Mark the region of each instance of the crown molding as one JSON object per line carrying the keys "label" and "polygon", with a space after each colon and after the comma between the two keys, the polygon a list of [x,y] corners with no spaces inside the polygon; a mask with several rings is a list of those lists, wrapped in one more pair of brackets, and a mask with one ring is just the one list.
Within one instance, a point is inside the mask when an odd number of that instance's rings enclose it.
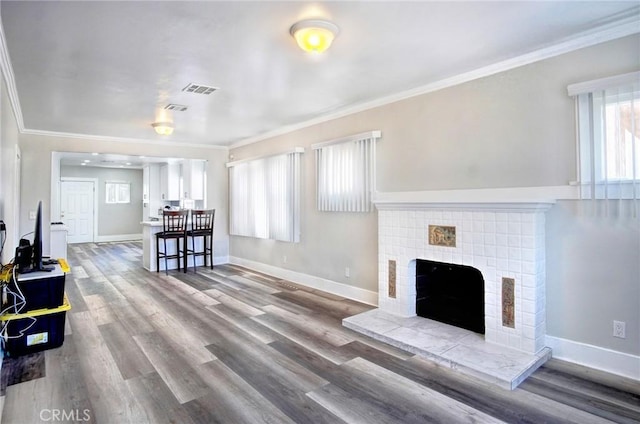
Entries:
{"label": "crown molding", "polygon": [[613,20],[594,29],[590,30],[535,51],[474,70],[447,78],[422,86],[366,102],[340,109],[332,113],[299,123],[287,126],[230,144],[230,149],[241,147],[315,125],[410,98],[444,89],[450,87],[503,72],[543,60],[551,58],[577,50],[635,34],[640,33],[640,7],[636,7],[616,16]]}
{"label": "crown molding", "polygon": [[18,129],[21,133],[25,130],[24,123],[16,87],[14,75],[8,51],[3,26],[0,18],[0,69],[4,77],[9,99],[12,106]]}
{"label": "crown molding", "polygon": [[188,147],[221,150],[228,150],[228,146],[213,145],[194,143],[181,142],[174,139],[170,141],[166,140],[153,140],[130,138],[107,136],[93,135],[89,134],[71,133],[48,131],[26,129],[20,132],[23,134],[51,137],[69,138],[98,141],[137,144],[145,144],[159,146],[159,145],[175,147]]}

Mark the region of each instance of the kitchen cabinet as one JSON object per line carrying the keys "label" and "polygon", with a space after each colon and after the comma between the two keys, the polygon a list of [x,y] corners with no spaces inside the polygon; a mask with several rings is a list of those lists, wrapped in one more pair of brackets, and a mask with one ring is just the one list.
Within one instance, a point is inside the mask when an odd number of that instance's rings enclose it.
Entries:
{"label": "kitchen cabinet", "polygon": [[162,208],[160,182],[160,164],[148,164],[143,169],[143,221],[148,219],[150,217],[156,217],[158,214],[158,209]]}
{"label": "kitchen cabinet", "polygon": [[181,165],[178,163],[168,163],[160,166],[160,200],[165,201],[180,201],[181,183]]}
{"label": "kitchen cabinet", "polygon": [[205,200],[205,192],[206,164],[206,160],[198,160],[192,159],[190,160],[184,160],[182,168],[183,188],[183,197],[187,199],[198,200]]}

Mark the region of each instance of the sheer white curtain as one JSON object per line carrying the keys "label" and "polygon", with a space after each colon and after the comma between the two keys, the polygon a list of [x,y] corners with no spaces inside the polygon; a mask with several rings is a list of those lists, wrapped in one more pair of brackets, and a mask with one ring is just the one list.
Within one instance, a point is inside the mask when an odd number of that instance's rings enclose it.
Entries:
{"label": "sheer white curtain", "polygon": [[256,159],[229,163],[230,191],[230,231],[232,235],[236,235],[292,242],[299,242],[300,188],[300,155],[303,149],[297,149],[292,152]]}
{"label": "sheer white curtain", "polygon": [[[627,204],[633,215],[637,216],[638,200],[640,196],[640,72],[633,73],[569,86],[569,94],[576,97],[578,119],[579,181],[582,199],[603,200],[617,200],[618,211],[623,211]],[[611,202],[603,202],[606,211],[611,206]],[[624,203],[623,199],[633,201]]]}
{"label": "sheer white curtain", "polygon": [[370,212],[372,205],[372,197],[375,186],[376,141],[381,135],[380,131],[369,132],[323,143],[316,144],[311,147],[315,150],[316,165],[317,205],[319,211]]}

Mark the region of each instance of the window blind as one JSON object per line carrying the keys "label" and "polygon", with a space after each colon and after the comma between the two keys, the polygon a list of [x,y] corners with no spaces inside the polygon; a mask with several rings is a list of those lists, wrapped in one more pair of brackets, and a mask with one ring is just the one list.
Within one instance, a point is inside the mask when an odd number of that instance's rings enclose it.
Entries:
{"label": "window blind", "polygon": [[230,234],[235,235],[277,240],[291,242],[298,242],[300,237],[300,156],[304,149],[298,148],[292,152],[266,157],[229,163],[230,193]]}
{"label": "window blind", "polygon": [[[640,194],[640,71],[630,74],[569,86],[569,94],[576,97],[578,125],[579,179],[581,198],[596,200],[634,200],[631,204],[634,216],[638,215],[637,205]],[[608,209],[610,203],[604,203]]]}
{"label": "window blind", "polygon": [[372,198],[375,183],[376,141],[381,135],[380,131],[369,132],[323,143],[316,144],[311,147],[315,150],[316,168],[317,209],[321,211],[356,212],[369,212],[372,207]]}

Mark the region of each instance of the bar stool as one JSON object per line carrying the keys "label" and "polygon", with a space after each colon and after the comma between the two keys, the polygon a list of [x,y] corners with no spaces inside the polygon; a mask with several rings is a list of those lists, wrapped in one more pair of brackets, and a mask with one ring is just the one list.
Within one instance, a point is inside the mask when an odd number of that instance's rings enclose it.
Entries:
{"label": "bar stool", "polygon": [[[196,256],[204,256],[204,266],[207,267],[207,255],[209,258],[210,264],[210,268],[213,269],[213,233],[214,225],[215,209],[210,209],[208,210],[191,210],[191,229],[187,231],[187,236],[191,238],[191,249],[187,249],[187,255],[193,255],[193,259],[194,273],[196,269]],[[195,237],[203,237],[203,249],[200,251],[196,251],[195,246]],[[185,261],[185,269],[186,267],[186,259]]]}
{"label": "bar stool", "polygon": [[[167,259],[177,259],[178,265],[178,270],[181,270],[181,258],[184,263],[184,272],[186,272],[187,264],[187,260],[186,249],[187,245],[186,240],[187,222],[188,210],[174,211],[164,211],[163,212],[163,231],[156,234],[156,258],[157,272],[159,272],[160,263],[160,259],[164,257],[165,268],[165,272],[168,276],[168,270]],[[176,241],[176,254],[167,254],[167,241],[172,239]],[[161,252],[159,248],[161,238],[163,241],[164,250]],[[180,249],[180,245],[181,239],[183,244],[182,249]]]}

